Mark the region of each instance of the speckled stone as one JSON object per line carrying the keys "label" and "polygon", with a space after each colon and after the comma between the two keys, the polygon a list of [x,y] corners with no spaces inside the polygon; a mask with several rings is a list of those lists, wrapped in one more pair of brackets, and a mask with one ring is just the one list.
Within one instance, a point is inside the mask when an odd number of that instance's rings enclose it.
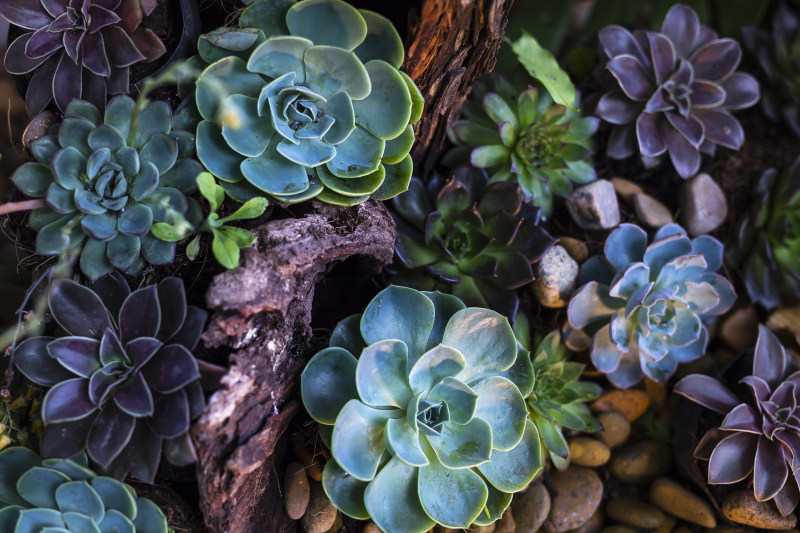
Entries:
{"label": "speckled stone", "polygon": [[606,504],[606,512],[609,517],[617,521],[630,526],[646,529],[655,529],[661,526],[665,519],[664,513],[659,509],[647,503],[626,498],[616,498],[609,500]]}
{"label": "speckled stone", "polygon": [[705,500],[669,478],[662,477],[655,480],[650,489],[650,501],[664,511],[689,522],[708,528],[714,528],[718,525],[713,508]]}
{"label": "speckled stone", "polygon": [[625,416],[620,413],[613,411],[608,411],[597,414],[597,418],[603,428],[595,436],[605,443],[609,448],[613,448],[625,442],[628,438],[631,431],[631,427],[630,423]]}
{"label": "speckled stone", "polygon": [[284,504],[288,516],[294,520],[300,519],[306,511],[310,498],[310,488],[307,476],[304,468],[302,464],[298,462],[292,462],[287,466],[284,478]]}
{"label": "speckled stone", "polygon": [[757,502],[752,489],[735,491],[729,494],[722,503],[722,513],[728,520],[756,528],[774,530],[791,530],[797,525],[797,516],[793,513],[786,516],[782,516],[773,502]]}
{"label": "speckled stone", "polygon": [[604,443],[599,440],[589,437],[580,436],[570,439],[569,444],[570,462],[579,466],[596,467],[601,466],[607,463],[610,457],[610,450]]}
{"label": "speckled stone", "polygon": [[300,525],[305,533],[326,533],[334,524],[337,518],[338,512],[326,495],[320,483],[311,482],[311,495],[308,507],[305,512],[300,521]]}
{"label": "speckled stone", "polygon": [[23,145],[26,149],[30,150],[32,142],[47,135],[49,129],[57,120],[56,115],[50,111],[42,111],[34,117],[25,129],[22,136],[22,141]]}
{"label": "speckled stone", "polygon": [[567,252],[562,246],[557,244],[550,247],[534,266],[534,274],[535,278],[532,285],[536,297],[543,306],[550,308],[557,308],[566,307],[574,291],[579,269],[579,265]]}
{"label": "speckled stone", "polygon": [[603,484],[597,473],[593,469],[577,466],[571,466],[565,470],[552,472],[551,479],[554,491],[549,515],[541,528],[547,533],[562,533],[579,527],[590,519],[600,505],[603,494]]}
{"label": "speckled stone", "polygon": [[597,180],[574,190],[566,202],[568,210],[574,221],[583,229],[596,230],[612,229],[620,224],[620,211],[613,185],[608,180]]}
{"label": "speckled stone", "polygon": [[656,229],[673,222],[673,217],[671,212],[665,205],[654,198],[644,193],[633,195],[633,204],[637,217],[641,220],[644,225],[652,229]]}
{"label": "speckled stone", "polygon": [[719,185],[707,173],[701,173],[687,181],[681,189],[680,199],[681,211],[680,221],[684,228],[692,235],[698,235],[708,233],[718,228],[724,221],[728,212],[727,202],[724,193]]}
{"label": "speckled stone", "polygon": [[516,524],[515,533],[536,533],[546,519],[550,511],[551,505],[551,499],[550,495],[542,483],[537,481],[529,486],[525,491],[514,495],[511,505],[513,512],[513,517]]}
{"label": "speckled stone", "polygon": [[644,440],[614,450],[609,465],[609,469],[614,476],[625,484],[635,485],[648,483],[663,475],[668,471],[671,461],[671,450],[669,446],[661,442],[653,440]]}
{"label": "speckled stone", "polygon": [[645,413],[650,403],[647,393],[641,390],[635,389],[630,389],[626,390],[612,390],[601,395],[591,406],[592,410],[596,412],[613,411],[619,412],[625,416],[629,422],[633,422]]}

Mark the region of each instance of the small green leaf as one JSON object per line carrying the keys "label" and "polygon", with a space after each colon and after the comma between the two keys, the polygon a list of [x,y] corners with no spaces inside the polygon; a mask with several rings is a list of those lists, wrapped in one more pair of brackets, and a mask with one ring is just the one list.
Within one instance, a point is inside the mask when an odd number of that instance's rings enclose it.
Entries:
{"label": "small green leaf", "polygon": [[195,260],[199,254],[200,248],[200,240],[201,236],[197,235],[186,247],[186,253],[187,257],[191,260]]}
{"label": "small green leaf", "polygon": [[229,216],[220,220],[221,223],[225,223],[236,220],[254,219],[262,215],[268,206],[268,199],[261,197],[257,198],[253,198],[244,203],[239,209]]}
{"label": "small green leaf", "polygon": [[180,232],[176,227],[167,223],[159,222],[152,225],[151,230],[154,236],[163,241],[168,242],[178,242],[187,236],[184,232]]}
{"label": "small green leaf", "polygon": [[231,269],[238,267],[240,255],[240,248],[233,240],[228,238],[218,230],[213,230],[212,252],[219,263],[226,268]]}
{"label": "small green leaf", "polygon": [[215,231],[219,233],[224,237],[232,241],[240,248],[246,248],[252,245],[255,240],[255,236],[250,232],[242,228],[228,226],[224,226]]}
{"label": "small green leaf", "polygon": [[552,53],[539,45],[535,38],[523,31],[521,37],[517,40],[512,42],[511,46],[519,61],[530,75],[542,83],[557,103],[568,106],[571,110],[576,111],[576,93],[575,88],[567,73],[561,69]]}
{"label": "small green leaf", "polygon": [[223,188],[217,185],[212,175],[208,172],[204,172],[197,176],[197,182],[198,188],[202,196],[209,202],[211,212],[216,212],[224,200],[225,194]]}

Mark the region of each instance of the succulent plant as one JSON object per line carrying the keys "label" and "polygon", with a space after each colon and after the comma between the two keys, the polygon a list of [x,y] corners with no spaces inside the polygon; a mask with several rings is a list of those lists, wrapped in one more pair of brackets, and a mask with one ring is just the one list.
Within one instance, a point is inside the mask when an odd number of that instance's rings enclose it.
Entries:
{"label": "succulent plant", "polygon": [[606,151],[609,158],[620,159],[630,157],[638,150],[646,166],[656,166],[667,153],[675,169],[683,179],[695,175],[700,168],[701,152],[712,153],[716,144],[737,151],[744,141],[744,130],[730,112],[753,106],[759,100],[759,85],[753,76],[736,70],[742,55],[740,46],[735,40],[719,37],[713,30],[700,24],[697,14],[687,6],[675,5],[668,12],[659,32],[630,32],[621,26],[611,25],[599,31],[600,44],[608,59],[605,68],[613,75],[607,77],[610,90],[601,97],[595,109],[595,114],[613,126]]}
{"label": "succulent plant", "polygon": [[456,147],[447,157],[448,161],[457,160],[464,156],[476,167],[484,168],[491,173],[491,182],[510,182],[519,184],[526,200],[541,208],[543,217],[548,217],[552,213],[553,195],[565,196],[569,194],[572,183],[584,184],[597,178],[590,156],[594,147],[592,137],[600,123],[595,117],[585,117],[561,104],[554,104],[553,99],[547,91],[531,86],[521,92],[503,78],[495,76],[478,84],[474,90],[469,104],[464,107],[465,120],[456,121],[447,134]]}
{"label": "succulent plant", "polygon": [[[531,418],[538,430],[554,464],[562,468],[567,467],[569,460],[569,447],[563,435],[563,428],[590,433],[598,431],[602,428],[585,403],[596,399],[602,392],[602,388],[597,384],[586,381],[578,381],[585,365],[567,360],[569,353],[566,346],[562,343],[559,331],[555,330],[549,334],[540,342],[532,361],[534,376],[534,387],[526,399]],[[515,332],[520,324],[520,319],[515,324]],[[523,322],[527,327],[527,318]]]}
{"label": "succulent plant", "polygon": [[464,165],[456,169],[455,174],[442,186],[442,176],[437,176],[426,185],[412,177],[408,191],[393,199],[394,215],[398,230],[395,251],[400,266],[404,267],[395,279],[396,283],[421,289],[449,291],[470,306],[489,307],[513,319],[519,304],[514,289],[533,281],[532,263],[538,260],[555,241],[538,223],[538,209],[524,202],[518,185],[504,182],[487,184],[486,171]]}
{"label": "succulent plant", "polygon": [[411,125],[421,118],[423,99],[412,80],[398,69],[405,55],[399,35],[388,20],[370,11],[359,11],[340,0],[305,0],[295,3],[260,0],[242,12],[238,29],[222,29],[200,38],[200,56],[210,64],[197,81],[196,103],[203,120],[197,130],[198,158],[222,182],[245,183],[283,202],[297,202],[312,198],[339,205],[353,205],[371,198],[383,201],[407,189],[412,170],[409,152],[415,138]]}
{"label": "succulent plant", "polygon": [[137,0],[4,0],[0,5],[0,15],[14,25],[32,31],[24,33],[9,46],[5,58],[5,66],[10,73],[20,75],[33,72],[25,97],[29,114],[33,116],[43,110],[53,99],[60,110],[65,111],[72,100],[81,99],[89,101],[99,108],[105,107],[107,94],[126,94],[129,89],[129,67],[137,63],[155,60],[166,51],[164,45],[152,31],[140,25],[144,14],[143,5],[151,12],[156,3]]}
{"label": "succulent plant", "polygon": [[487,309],[469,308],[452,295],[391,286],[374,297],[362,315],[352,315],[336,325],[329,347],[314,355],[301,375],[301,394],[309,414],[321,424],[320,433],[328,435],[333,458],[324,466],[323,486],[332,503],[344,513],[358,519],[370,518],[386,533],[425,532],[437,523],[456,528],[490,524],[500,517],[511,501],[511,494],[524,488],[541,468],[539,435],[534,424],[528,419],[524,398],[534,384],[529,357],[518,357],[517,341],[507,319]]}
{"label": "succulent plant", "polygon": [[800,298],[800,201],[800,158],[788,168],[781,171],[770,169],[764,172],[755,189],[756,202],[753,211],[745,217],[741,224],[732,257],[738,265],[751,299],[769,309],[776,307],[787,294]]}
{"label": "succulent plant", "polygon": [[596,255],[581,266],[578,283],[585,282],[571,299],[568,308],[569,327],[591,336],[591,359],[597,369],[606,374],[611,383],[620,388],[628,388],[641,380],[643,374],[657,382],[664,382],[674,373],[678,364],[695,360],[705,353],[708,340],[707,324],[710,319],[727,311],[736,299],[731,282],[715,272],[722,266],[723,245],[708,234],[690,239],[678,224],[668,224],[658,230],[652,243],[648,245],[646,232],[634,224],[623,224],[609,235],[604,248],[605,258]]}
{"label": "succulent plant", "polygon": [[687,376],[677,383],[674,390],[688,399],[724,416],[721,426],[712,429],[702,438],[695,451],[695,456],[708,461],[708,484],[731,484],[752,477],[753,488],[756,499],[763,502],[773,499],[782,515],[786,516],[794,510],[800,498],[800,411],[797,404],[797,397],[800,386],[800,372],[788,373],[792,367],[797,368],[775,335],[760,324],[759,333],[754,352],[752,375],[744,377],[740,382],[753,397],[744,401],[716,379],[706,375],[694,374]]}
{"label": "succulent plant", "polygon": [[754,27],[743,27],[742,31],[744,44],[749,53],[756,57],[762,75],[763,89],[761,101],[762,107],[768,118],[776,122],[784,121],[796,135],[800,137],[800,15],[784,1],[778,4],[772,22],[771,31]]}
{"label": "succulent plant", "polygon": [[70,459],[42,459],[31,450],[19,446],[0,451],[0,530],[7,533],[76,533],[91,532],[168,533],[167,518],[156,504],[149,499],[137,496],[133,488],[115,479],[97,475],[89,469],[86,455],[82,453]]}
{"label": "succulent plant", "polygon": [[31,148],[35,161],[22,166],[11,176],[14,184],[28,196],[45,199],[48,206],[32,211],[30,226],[37,231],[36,252],[43,255],[58,255],[67,247],[81,250],[80,268],[89,279],[96,280],[114,268],[126,273],[135,274],[147,263],[154,265],[166,264],[174,260],[175,244],[161,240],[151,233],[153,222],[184,223],[188,205],[184,193],[196,189],[195,178],[203,169],[195,159],[192,133],[172,129],[171,109],[166,102],[151,102],[140,110],[129,96],[117,96],[109,103],[103,116],[93,104],[77,99],[67,106],[64,118],[55,132],[33,142]]}
{"label": "succulent plant", "polygon": [[179,465],[191,464],[196,458],[189,434],[190,422],[202,412],[204,405],[198,364],[192,352],[198,342],[206,317],[204,310],[187,305],[183,283],[179,278],[169,278],[132,292],[117,272],[100,279],[90,289],[71,280],[58,280],[52,283],[49,294],[49,308],[54,319],[67,335],[60,337],[33,337],[21,343],[13,353],[14,364],[28,379],[49,389],[43,401],[42,416],[45,427],[39,444],[43,457],[68,458],[84,450],[101,469],[114,477],[123,478],[128,474],[149,482],[153,481],[163,452],[169,462]]}

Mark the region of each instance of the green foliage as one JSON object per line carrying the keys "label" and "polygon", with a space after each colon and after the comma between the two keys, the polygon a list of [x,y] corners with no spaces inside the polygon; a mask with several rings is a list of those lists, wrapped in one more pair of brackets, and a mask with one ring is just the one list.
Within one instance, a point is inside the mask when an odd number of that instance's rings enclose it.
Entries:
{"label": "green foliage", "polygon": [[518,60],[530,75],[544,86],[557,104],[566,106],[573,111],[577,111],[576,90],[567,73],[562,70],[552,53],[540,45],[534,37],[523,31],[521,37],[511,43],[512,49],[517,56]]}
{"label": "green foliage", "polygon": [[29,225],[37,231],[36,252],[43,255],[57,255],[72,249],[80,253],[80,268],[89,279],[96,280],[113,269],[129,274],[138,273],[146,264],[159,265],[168,264],[174,259],[175,244],[162,239],[152,231],[153,224],[162,223],[192,229],[185,217],[189,205],[185,194],[195,190],[195,178],[203,168],[194,159],[194,142],[191,132],[172,129],[172,112],[167,102],[137,103],[127,96],[119,96],[110,101],[104,114],[87,101],[74,100],[67,106],[63,121],[47,135],[32,143],[31,150],[36,161],[21,166],[11,177],[15,185],[28,196],[45,199],[48,206],[32,211]]}
{"label": "green foliage", "polygon": [[13,447],[0,452],[0,530],[9,533],[80,533],[87,532],[110,533],[118,532],[137,533],[168,533],[167,520],[163,512],[151,500],[137,496],[133,488],[112,478],[98,476],[88,468],[86,455],[82,453],[70,459],[42,459],[28,448]]}
{"label": "green foliage", "polygon": [[[567,196],[573,183],[582,184],[595,180],[596,176],[591,157],[594,146],[592,137],[598,128],[598,118],[585,117],[561,104],[556,104],[548,92],[529,86],[523,91],[497,75],[479,82],[464,109],[464,120],[455,121],[448,133],[450,140],[457,146],[446,155],[445,163],[453,164],[468,158],[473,166],[486,169],[490,174],[490,182],[515,182],[519,184],[526,199],[541,208],[543,217],[547,217],[552,213],[554,195]],[[554,75],[546,66],[538,75],[549,78]],[[538,48],[542,55],[547,54],[553,65],[557,68],[553,59],[545,50]],[[561,87],[562,96],[570,97]]]}
{"label": "green foliage", "polygon": [[333,459],[324,466],[323,485],[332,503],[344,513],[358,519],[370,518],[386,533],[424,532],[438,523],[447,527],[466,528],[472,524],[487,525],[498,519],[510,503],[512,494],[524,488],[542,467],[539,433],[527,416],[524,398],[534,384],[530,359],[520,352],[513,332],[506,318],[486,309],[468,308],[454,296],[391,286],[374,298],[362,315],[353,315],[336,325],[329,347],[314,355],[301,375],[301,394],[307,410],[328,432]]}
{"label": "green foliage", "polygon": [[412,80],[398,69],[405,57],[401,39],[388,19],[369,11],[357,10],[340,0],[305,0],[296,3],[261,0],[242,11],[238,28],[223,28],[202,36],[198,45],[200,56],[208,66],[197,81],[195,97],[201,120],[197,133],[198,157],[232,197],[243,200],[266,194],[281,202],[294,203],[314,198],[337,205],[355,205],[371,198],[384,201],[406,190],[413,170],[409,152],[414,140],[412,124],[419,120],[424,100]]}

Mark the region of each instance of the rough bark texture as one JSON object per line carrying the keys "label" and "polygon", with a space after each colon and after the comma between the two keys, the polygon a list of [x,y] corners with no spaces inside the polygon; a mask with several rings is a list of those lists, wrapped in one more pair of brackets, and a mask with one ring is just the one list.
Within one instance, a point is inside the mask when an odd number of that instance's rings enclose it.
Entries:
{"label": "rough bark texture", "polygon": [[192,429],[199,457],[198,472],[202,508],[208,528],[217,533],[282,533],[296,530],[296,524],[284,514],[273,453],[288,424],[300,409],[296,394],[299,374],[308,358],[312,301],[316,283],[330,264],[358,255],[377,269],[391,261],[395,234],[394,222],[380,203],[371,202],[352,208],[339,208],[315,202],[313,212],[302,218],[270,221],[256,230],[257,244],[244,252],[243,266],[216,276],[206,296],[207,307],[214,312],[203,340],[208,348],[232,349],[229,371],[222,380],[222,388],[211,396],[205,413]]}
{"label": "rough bark texture", "polygon": [[472,87],[480,76],[494,69],[497,52],[507,24],[507,17],[513,0],[425,0],[419,19],[411,28],[411,40],[404,65],[404,69],[419,87],[426,101],[423,117],[416,127],[416,143],[412,152],[416,175],[427,178],[440,156],[447,129],[458,113]]}

